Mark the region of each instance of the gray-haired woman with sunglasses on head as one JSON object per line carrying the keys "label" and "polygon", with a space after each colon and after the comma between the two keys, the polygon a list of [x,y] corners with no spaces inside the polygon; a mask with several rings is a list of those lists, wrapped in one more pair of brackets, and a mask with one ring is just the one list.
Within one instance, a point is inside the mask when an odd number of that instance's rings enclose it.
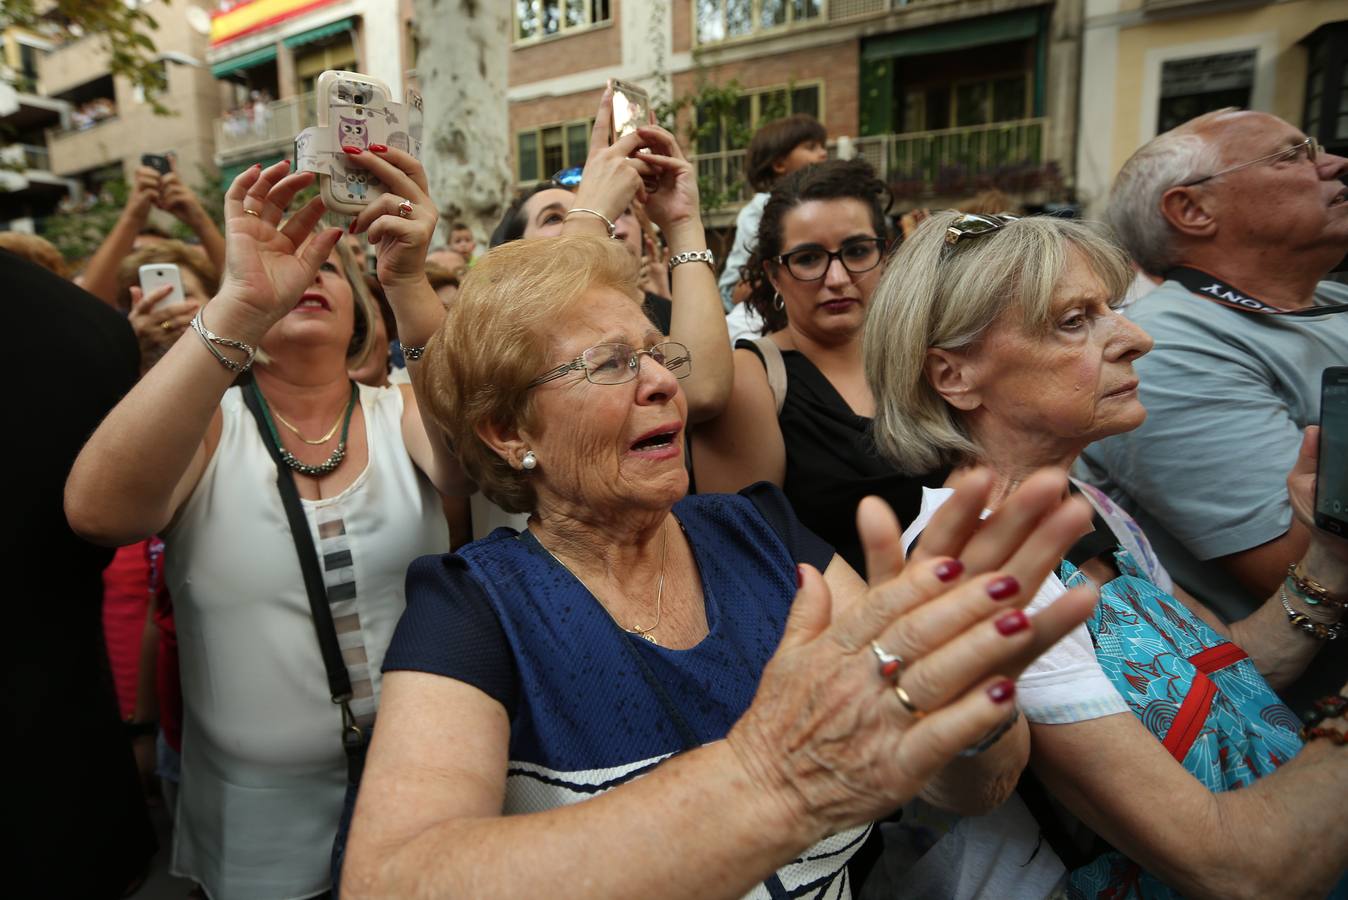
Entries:
{"label": "gray-haired woman with sunglasses on head", "polygon": [[[856,571],[865,573],[865,561],[854,520],[857,503],[867,495],[881,496],[904,522],[917,512],[924,479],[901,475],[873,452],[868,433],[875,405],[861,365],[861,336],[871,295],[881,275],[888,245],[884,187],[864,161],[829,161],[794,172],[775,186],[764,210],[754,254],[745,270],[753,289],[749,301],[766,322],[764,339],[737,343],[734,387],[726,412],[694,433],[697,490],[733,492],[761,480],[780,486],[804,523],[831,543]],[[945,474],[937,473],[929,483],[940,484]]]}
{"label": "gray-haired woman with sunglasses on head", "polygon": [[[1315,443],[1309,427],[1287,486],[1295,516],[1312,532],[1310,548],[1286,586],[1246,619],[1226,624],[1172,582],[1141,529],[1102,492],[1081,486],[1097,514],[1032,600],[1031,610],[1071,586],[1098,585],[1100,598],[1086,623],[1030,665],[1018,683],[1018,700],[1032,735],[1031,764],[1043,787],[1020,790],[1034,817],[1016,800],[989,816],[961,821],[901,879],[905,896],[971,896],[948,886],[984,885],[986,896],[1041,896],[1024,886],[1025,860],[1060,857],[1068,869],[1067,896],[1087,898],[1265,897],[1343,897],[1348,890],[1348,808],[1342,793],[1348,778],[1348,697],[1320,699],[1306,729],[1273,691],[1293,682],[1316,653],[1334,653],[1348,599],[1348,542],[1313,526]],[[1116,309],[1133,274],[1124,252],[1093,224],[1046,217],[1022,218],[935,213],[902,248],[878,288],[865,340],[866,373],[877,401],[876,445],[900,470],[920,472],[938,464],[991,469],[997,482],[988,504],[994,518],[1004,510],[999,498],[1047,466],[1066,473],[1090,442],[1138,428],[1146,417],[1133,364],[1153,347],[1151,337]],[[941,507],[947,493],[933,489],[904,539],[928,540],[925,518]],[[1080,820],[1060,823],[1058,804]]]}
{"label": "gray-haired woman with sunglasses on head", "polygon": [[[897,552],[898,525],[883,504],[872,500],[861,510],[873,580],[870,588],[822,541],[801,526],[778,489],[761,484],[738,495],[685,496],[689,484],[681,439],[688,414],[682,388],[697,357],[652,329],[640,306],[636,262],[611,240],[565,235],[497,247],[475,264],[424,357],[423,388],[471,478],[503,509],[530,514],[523,531],[503,528],[449,556],[421,558],[408,571],[408,610],[385,659],[384,698],[347,847],[342,896],[627,897],[850,896],[873,845],[871,824],[916,794],[959,798],[961,811],[975,811],[1004,797],[1010,785],[978,776],[982,762],[1016,745],[1000,738],[1015,722],[1009,678],[1081,619],[1095,595],[1076,591],[1031,620],[1019,611],[1020,584],[1037,583],[1088,517],[1083,503],[1065,499],[1062,475],[1032,479],[1012,501],[1012,512],[976,529],[990,480],[975,473],[906,564]],[[920,634],[925,646],[900,658],[885,649]],[[1024,760],[1024,745],[1007,769],[1012,785]]]}

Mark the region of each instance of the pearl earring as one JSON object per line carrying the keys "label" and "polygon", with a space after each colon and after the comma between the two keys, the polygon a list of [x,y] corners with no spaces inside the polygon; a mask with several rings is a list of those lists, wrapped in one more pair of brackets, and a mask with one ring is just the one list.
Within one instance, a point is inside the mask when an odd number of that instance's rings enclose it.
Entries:
{"label": "pearl earring", "polygon": [[521,462],[522,468],[527,471],[531,471],[536,468],[538,461],[534,452],[530,450],[523,455]]}

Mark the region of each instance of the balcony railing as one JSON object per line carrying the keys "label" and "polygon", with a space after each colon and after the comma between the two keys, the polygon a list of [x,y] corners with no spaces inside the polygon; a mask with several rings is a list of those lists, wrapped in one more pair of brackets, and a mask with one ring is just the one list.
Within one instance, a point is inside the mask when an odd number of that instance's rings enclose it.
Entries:
{"label": "balcony railing", "polygon": [[[866,159],[887,184],[909,183],[910,187],[925,186],[925,193],[940,193],[944,183],[958,182],[961,186],[980,179],[997,179],[1000,175],[1043,165],[1049,119],[1034,118],[967,127],[856,138],[851,141],[853,156]],[[730,207],[750,198],[752,192],[743,179],[744,149],[694,155],[701,186],[709,199],[719,200],[722,207]],[[830,145],[830,154],[837,156],[837,145]]]}
{"label": "balcony railing", "polygon": [[857,156],[867,159],[886,182],[909,181],[938,182],[945,171],[957,170],[964,176],[987,176],[1008,168],[1044,162],[1048,122],[1048,118],[1034,118],[974,126],[861,138],[854,141]]}
{"label": "balcony railing", "polygon": [[273,149],[279,144],[289,144],[303,128],[316,124],[314,96],[312,92],[258,106],[247,106],[225,114],[215,122],[216,153],[222,158],[258,153]]}

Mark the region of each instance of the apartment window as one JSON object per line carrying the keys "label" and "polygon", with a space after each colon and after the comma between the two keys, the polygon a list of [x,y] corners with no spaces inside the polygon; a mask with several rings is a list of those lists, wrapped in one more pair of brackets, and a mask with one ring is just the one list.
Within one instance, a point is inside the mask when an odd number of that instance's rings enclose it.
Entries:
{"label": "apartment window", "polygon": [[563,169],[584,164],[588,153],[590,136],[592,129],[592,120],[580,120],[573,122],[522,131],[516,134],[517,181],[522,184],[536,182],[550,177]]}
{"label": "apartment window", "polygon": [[1307,135],[1315,137],[1331,152],[1341,156],[1348,151],[1348,20],[1323,25],[1302,42],[1309,49],[1303,120],[1303,129]]}
{"label": "apartment window", "polygon": [[745,148],[752,134],[761,124],[793,114],[802,113],[819,118],[822,106],[822,85],[817,83],[777,88],[769,88],[742,93],[731,116],[714,117],[707,109],[699,108],[697,116],[699,123],[713,119],[712,125],[699,136],[697,149],[699,153],[714,153]]}
{"label": "apartment window", "polygon": [[1243,51],[1167,61],[1162,64],[1160,96],[1157,125],[1158,133],[1167,131],[1199,115],[1229,106],[1249,107],[1254,81],[1256,50]]}
{"label": "apartment window", "polygon": [[903,92],[902,132],[940,130],[952,127],[968,127],[1028,118],[1030,98],[1030,73],[1016,73],[1007,75],[945,84],[916,86]]}
{"label": "apartment window", "polygon": [[588,28],[596,24],[609,21],[611,17],[610,0],[515,0],[514,8],[515,28],[515,42],[520,43],[574,32]]}
{"label": "apartment window", "polygon": [[696,0],[695,11],[698,44],[708,44],[822,19],[823,0]]}

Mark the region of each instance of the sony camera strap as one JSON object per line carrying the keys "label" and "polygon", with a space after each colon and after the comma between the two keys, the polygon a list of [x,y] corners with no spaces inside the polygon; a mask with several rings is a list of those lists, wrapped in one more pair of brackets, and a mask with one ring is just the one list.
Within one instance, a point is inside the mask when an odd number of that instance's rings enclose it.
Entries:
{"label": "sony camera strap", "polygon": [[1305,309],[1285,310],[1252,297],[1213,275],[1191,267],[1176,267],[1164,272],[1164,278],[1177,282],[1199,297],[1246,313],[1303,317],[1328,315],[1348,311],[1348,304],[1329,306],[1313,306]]}

